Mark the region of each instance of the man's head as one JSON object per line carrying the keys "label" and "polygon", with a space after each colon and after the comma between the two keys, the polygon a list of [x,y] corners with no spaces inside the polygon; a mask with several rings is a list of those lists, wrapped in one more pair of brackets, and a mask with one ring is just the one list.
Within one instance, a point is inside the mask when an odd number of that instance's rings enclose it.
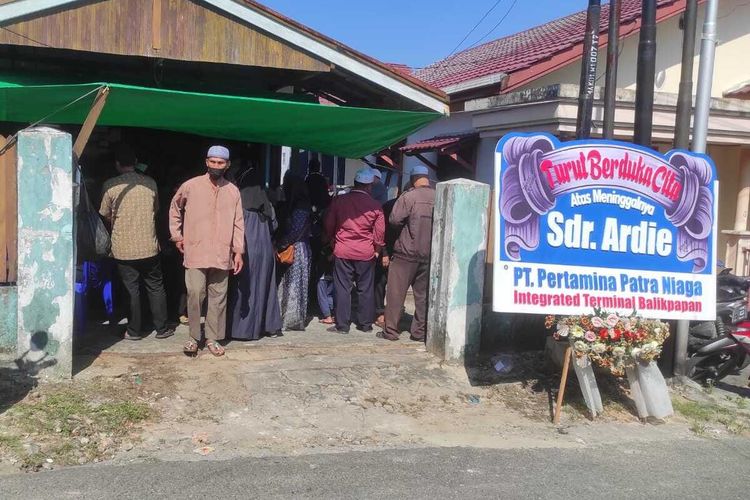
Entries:
{"label": "man's head", "polygon": [[135,153],[129,145],[123,143],[118,146],[115,152],[115,162],[117,170],[121,173],[133,171],[137,161]]}
{"label": "man's head", "polygon": [[365,167],[357,171],[354,181],[354,189],[364,191],[369,193],[371,190],[374,178],[374,175],[371,168]]}
{"label": "man's head", "polygon": [[224,175],[230,165],[230,157],[229,150],[223,146],[214,145],[209,148],[206,159],[206,165],[208,173],[213,179],[218,179]]}
{"label": "man's head", "polygon": [[429,185],[429,176],[428,178],[429,171],[426,166],[417,165],[412,168],[410,175],[410,182],[414,187],[418,187],[425,186]]}
{"label": "man's head", "polygon": [[371,168],[374,177],[373,182],[377,184],[378,183],[382,183],[382,173],[379,169],[375,168]]}
{"label": "man's head", "polygon": [[308,163],[308,173],[319,173],[321,170],[321,166],[319,160],[316,158],[311,158]]}

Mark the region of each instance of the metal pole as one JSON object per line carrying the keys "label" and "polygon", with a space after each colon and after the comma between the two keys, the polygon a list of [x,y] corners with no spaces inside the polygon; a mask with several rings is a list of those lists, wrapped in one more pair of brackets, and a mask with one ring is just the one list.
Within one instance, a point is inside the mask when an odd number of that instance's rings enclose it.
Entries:
{"label": "metal pole", "polygon": [[642,7],[641,25],[637,66],[637,76],[634,133],[634,142],[641,145],[651,146],[653,111],[653,103],[655,72],[656,38],[656,0],[643,0]]}
{"label": "metal pole", "polygon": [[609,9],[608,45],[607,50],[607,61],[605,83],[604,108],[603,137],[611,140],[614,136],[614,122],[616,107],[617,74],[618,66],[619,29],[621,13],[621,0],[610,0]]}
{"label": "metal pole", "polygon": [[598,57],[599,31],[601,4],[601,0],[589,0],[586,31],[584,42],[579,90],[579,103],[577,119],[576,138],[581,139],[590,137],[592,121],[592,114]]}
{"label": "metal pole", "polygon": [[690,145],[690,125],[693,84],[692,78],[695,49],[695,39],[697,20],[697,0],[688,0],[683,19],[683,46],[682,51],[681,74],[676,114],[674,148],[688,149]]}
{"label": "metal pole", "polygon": [[[693,131],[692,151],[701,153],[705,153],[707,140],[708,122],[709,117],[716,42],[716,24],[718,5],[718,0],[708,0],[706,6],[706,16],[703,26],[700,58]],[[682,376],[687,375],[687,349],[689,334],[689,322],[683,320],[678,322],[676,335],[675,356],[675,374]]]}
{"label": "metal pole", "polygon": [[[697,21],[697,0],[687,0],[686,9],[683,18],[683,37],[681,71],[676,113],[674,147],[680,149],[689,149],[690,143],[690,127],[692,104],[693,83],[692,78],[695,49],[695,37]],[[684,364],[687,354],[687,341],[689,333],[689,321],[678,321],[675,335],[668,338],[664,346],[664,361],[663,366],[666,373],[671,373],[678,375],[685,372]],[[683,360],[679,364],[677,359]],[[678,363],[681,368],[677,369]]]}
{"label": "metal pole", "polygon": [[693,134],[692,151],[702,153],[706,151],[707,136],[714,65],[716,41],[716,22],[718,7],[718,0],[708,0],[706,7],[706,16],[703,28],[701,46],[701,51],[698,76]]}

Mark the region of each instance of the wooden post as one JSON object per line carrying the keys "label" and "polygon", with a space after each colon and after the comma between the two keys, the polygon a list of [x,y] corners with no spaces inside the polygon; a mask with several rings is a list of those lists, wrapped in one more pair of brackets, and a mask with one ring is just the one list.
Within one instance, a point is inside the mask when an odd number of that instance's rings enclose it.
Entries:
{"label": "wooden post", "polygon": [[88,115],[85,120],[77,137],[73,149],[74,157],[76,161],[80,158],[94,128],[104,106],[109,92],[109,87],[103,87],[98,91]]}
{"label": "wooden post", "polygon": [[152,47],[155,52],[160,51],[161,45],[162,11],[161,4],[161,0],[152,0]]}
{"label": "wooden post", "polygon": [[572,348],[568,345],[565,350],[563,367],[556,405],[553,422],[555,426],[559,424],[566,385],[570,366],[570,362],[572,355]]}
{"label": "wooden post", "polygon": [[0,155],[0,283],[14,283],[17,279],[17,179],[15,138],[7,138],[14,143],[6,148],[7,139],[0,135],[0,145],[5,149]]}

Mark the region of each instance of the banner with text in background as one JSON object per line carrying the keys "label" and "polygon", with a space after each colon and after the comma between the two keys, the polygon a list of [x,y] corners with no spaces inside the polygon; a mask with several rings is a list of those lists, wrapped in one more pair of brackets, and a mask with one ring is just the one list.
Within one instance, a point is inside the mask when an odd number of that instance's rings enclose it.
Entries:
{"label": "banner with text in background", "polygon": [[715,319],[716,282],[715,278],[717,201],[718,185],[715,166],[708,156],[676,149],[664,155],[644,147],[619,141],[593,140],[560,142],[553,135],[508,133],[497,144],[495,159],[495,241],[493,307],[494,311],[545,314],[590,314],[597,308],[621,314],[637,313],[646,318],[708,320]]}

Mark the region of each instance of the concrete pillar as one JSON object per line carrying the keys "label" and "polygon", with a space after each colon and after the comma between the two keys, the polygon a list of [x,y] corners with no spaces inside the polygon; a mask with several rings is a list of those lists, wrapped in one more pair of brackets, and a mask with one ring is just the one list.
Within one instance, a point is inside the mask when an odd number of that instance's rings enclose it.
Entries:
{"label": "concrete pillar", "polygon": [[748,212],[750,208],[750,150],[743,149],[740,155],[739,178],[736,213],[735,217],[734,230],[739,231],[746,231],[748,228]]}
{"label": "concrete pillar", "polygon": [[14,352],[17,347],[17,290],[16,286],[0,286],[0,352]]}
{"label": "concrete pillar", "polygon": [[42,371],[45,376],[57,378],[68,378],[72,376],[72,356],[74,297],[74,247],[72,145],[70,134],[42,127],[20,132],[18,138],[18,321],[18,356],[31,368]]}
{"label": "concrete pillar", "polygon": [[459,179],[437,184],[436,200],[434,214],[429,299],[427,345],[428,351],[449,362],[462,362],[478,355],[481,338],[481,331],[485,258],[487,246],[488,212],[490,190],[489,185],[465,179]]}

